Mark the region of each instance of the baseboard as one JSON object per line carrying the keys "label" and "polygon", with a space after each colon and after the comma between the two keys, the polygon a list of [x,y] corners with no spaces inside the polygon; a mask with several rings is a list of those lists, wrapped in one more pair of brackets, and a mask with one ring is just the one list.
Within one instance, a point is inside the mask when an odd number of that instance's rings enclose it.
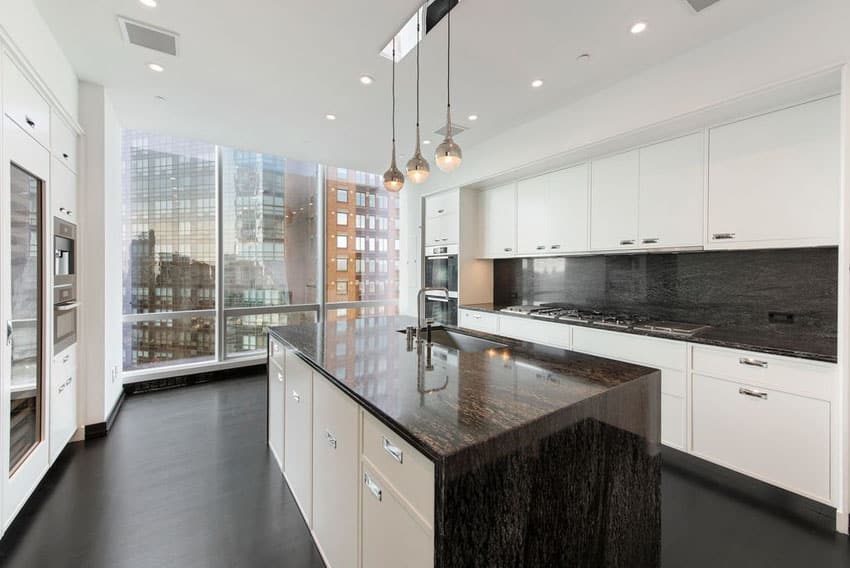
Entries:
{"label": "baseboard", "polygon": [[220,380],[266,374],[266,362],[262,360],[259,364],[194,374],[182,375],[171,377],[146,380],[130,383],[124,385],[124,394],[133,395],[198,385]]}
{"label": "baseboard", "polygon": [[662,450],[662,460],[664,465],[700,484],[732,495],[737,499],[817,528],[834,532],[841,521],[835,508],[728,469],[692,455],[664,446]]}
{"label": "baseboard", "polygon": [[105,422],[101,422],[87,425],[85,427],[85,439],[92,439],[106,436],[114,423],[125,399],[125,393],[123,390],[118,398]]}
{"label": "baseboard", "polygon": [[850,513],[843,513],[839,512],[836,516],[836,528],[837,532],[847,535],[850,535]]}

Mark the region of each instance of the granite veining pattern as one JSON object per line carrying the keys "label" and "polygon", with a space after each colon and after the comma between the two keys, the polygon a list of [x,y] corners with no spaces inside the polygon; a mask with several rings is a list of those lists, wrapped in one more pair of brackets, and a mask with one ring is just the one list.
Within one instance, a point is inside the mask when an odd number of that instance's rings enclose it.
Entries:
{"label": "granite veining pattern", "polygon": [[628,312],[663,320],[708,324],[713,327],[690,339],[694,342],[832,362],[837,359],[837,248],[814,248],[566,257],[510,259],[494,260],[494,308],[522,304],[558,303],[585,309]]}
{"label": "granite veining pattern", "polygon": [[435,565],[441,568],[573,566],[650,567],[660,565],[660,372],[650,368],[477,333],[471,334],[499,341],[506,346],[477,352],[462,352],[438,345],[409,349],[404,335],[395,331],[414,321],[409,318],[387,316],[272,328],[269,333],[286,344],[323,376],[335,383],[364,407],[429,457],[435,463]]}

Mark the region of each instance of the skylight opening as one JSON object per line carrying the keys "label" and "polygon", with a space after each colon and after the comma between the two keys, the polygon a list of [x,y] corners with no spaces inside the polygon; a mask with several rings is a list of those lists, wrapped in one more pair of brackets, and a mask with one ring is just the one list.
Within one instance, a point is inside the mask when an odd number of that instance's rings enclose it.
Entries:
{"label": "skylight opening", "polygon": [[[424,25],[427,6],[423,6],[418,9],[380,53],[381,56],[392,61],[393,44],[395,41],[396,62],[400,61],[417,46],[418,42],[424,38],[425,32]],[[420,30],[417,34],[417,14],[421,19],[422,25]]]}

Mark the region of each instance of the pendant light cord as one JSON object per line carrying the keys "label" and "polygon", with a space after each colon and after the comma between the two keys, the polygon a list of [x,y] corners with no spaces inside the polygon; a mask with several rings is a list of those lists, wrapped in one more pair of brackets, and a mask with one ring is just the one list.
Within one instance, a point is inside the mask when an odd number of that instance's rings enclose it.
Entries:
{"label": "pendant light cord", "polygon": [[421,7],[417,12],[417,42],[416,65],[416,126],[419,127],[420,119],[420,48],[422,39],[421,34],[420,20],[421,12]]}
{"label": "pendant light cord", "polygon": [[393,38],[392,63],[392,136],[394,146],[395,144],[395,114],[396,110],[395,93],[395,77],[396,57],[395,44],[397,39]]}

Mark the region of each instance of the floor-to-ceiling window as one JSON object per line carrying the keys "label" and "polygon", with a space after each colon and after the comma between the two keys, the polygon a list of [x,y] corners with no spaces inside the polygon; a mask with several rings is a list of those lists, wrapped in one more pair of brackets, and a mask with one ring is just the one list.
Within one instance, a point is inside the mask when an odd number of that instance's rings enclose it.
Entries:
{"label": "floor-to-ceiling window", "polygon": [[265,354],[267,326],[317,321],[332,304],[331,319],[365,313],[393,313],[397,312],[399,256],[398,197],[384,190],[377,175],[156,134],[127,130],[123,136],[124,316],[124,369],[131,381],[151,372],[183,371],[185,366],[208,367],[227,361],[247,361]]}

